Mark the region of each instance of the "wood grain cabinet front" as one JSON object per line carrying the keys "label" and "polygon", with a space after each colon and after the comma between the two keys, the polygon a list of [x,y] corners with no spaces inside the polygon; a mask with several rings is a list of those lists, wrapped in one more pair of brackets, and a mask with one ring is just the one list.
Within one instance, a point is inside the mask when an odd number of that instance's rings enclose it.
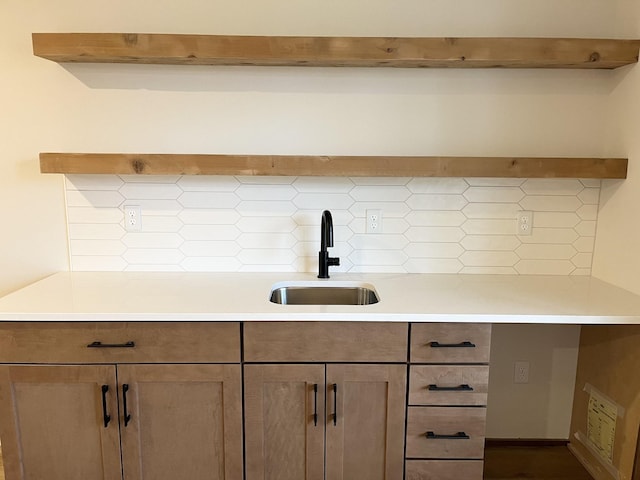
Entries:
{"label": "wood grain cabinet front", "polygon": [[365,362],[369,363],[382,362],[407,362],[408,324],[398,322],[246,322],[244,326],[244,361],[249,362]]}
{"label": "wood grain cabinet front", "polygon": [[25,480],[40,479],[63,480],[120,480],[122,476],[117,412],[116,369],[111,365],[89,366],[43,366],[5,365],[0,367],[0,433],[6,480]]}
{"label": "wood grain cabinet front", "polygon": [[2,322],[0,326],[0,363],[72,363],[83,364],[124,363],[240,363],[240,327],[238,322]]}
{"label": "wood grain cabinet front", "polygon": [[[239,324],[157,324],[153,323],[139,324],[56,324],[2,324],[0,339],[2,346],[0,370],[0,433],[6,480],[174,480],[179,477],[194,480],[243,480],[242,397]],[[197,363],[205,360],[224,359],[232,363]],[[61,364],[63,359],[68,363],[85,361],[83,365]],[[101,342],[100,346],[87,347],[92,342]],[[131,340],[136,346],[126,346]]]}
{"label": "wood grain cabinet front", "polygon": [[486,412],[484,408],[470,407],[409,407],[407,421],[407,449],[406,454],[408,458],[441,459],[482,459],[484,455],[485,425]]}
{"label": "wood grain cabinet front", "polygon": [[466,324],[411,324],[396,322],[285,322],[226,322],[7,322],[0,324],[0,428],[6,480],[166,480],[186,477],[190,480],[421,480],[481,480],[486,402],[489,370],[490,326]]}
{"label": "wood grain cabinet front", "polygon": [[464,406],[483,406],[487,404],[489,369],[489,365],[411,365],[410,372],[409,405]]}
{"label": "wood grain cabinet front", "polygon": [[244,324],[245,398],[245,432],[246,480],[350,480],[354,479],[381,480],[403,480],[403,475],[408,339],[407,323],[345,322],[249,322]]}
{"label": "wood grain cabinet front", "polygon": [[489,363],[491,336],[491,324],[443,323],[418,323],[412,324],[411,337],[411,345],[410,362],[415,363]]}
{"label": "wood grain cabinet front", "polygon": [[0,427],[6,480],[80,480],[93,479],[116,480],[173,480],[177,478],[200,480],[219,479],[242,480],[242,426],[240,365],[180,365],[28,366],[0,365]]}
{"label": "wood grain cabinet front", "polygon": [[246,480],[351,480],[360,478],[370,480],[403,480],[403,446],[406,384],[406,365],[376,364],[367,365],[339,364],[271,364],[245,365]]}
{"label": "wood grain cabinet front", "polygon": [[410,358],[410,372],[406,440],[406,480],[450,480],[462,478],[466,480],[482,480],[483,470],[486,410],[488,390],[491,324],[480,324],[421,323],[411,325]]}
{"label": "wood grain cabinet front", "polygon": [[450,460],[408,460],[406,463],[406,480],[462,480],[483,479],[483,461],[465,460],[460,461]]}

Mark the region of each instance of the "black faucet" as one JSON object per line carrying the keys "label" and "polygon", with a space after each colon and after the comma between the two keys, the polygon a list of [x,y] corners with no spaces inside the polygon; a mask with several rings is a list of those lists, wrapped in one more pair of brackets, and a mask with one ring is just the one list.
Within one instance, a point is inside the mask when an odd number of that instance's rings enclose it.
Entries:
{"label": "black faucet", "polygon": [[333,247],[333,222],[331,213],[327,210],[322,212],[321,225],[321,247],[319,253],[319,269],[318,278],[329,278],[329,266],[336,266],[340,265],[340,259],[337,257],[329,257],[327,249],[329,247]]}

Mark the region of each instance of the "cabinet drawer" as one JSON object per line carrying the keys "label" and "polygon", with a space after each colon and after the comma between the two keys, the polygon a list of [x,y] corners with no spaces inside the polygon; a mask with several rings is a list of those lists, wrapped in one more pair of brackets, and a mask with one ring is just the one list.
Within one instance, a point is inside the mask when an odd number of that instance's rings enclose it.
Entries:
{"label": "cabinet drawer", "polygon": [[416,363],[488,363],[490,354],[491,324],[443,323],[421,323],[412,325],[411,338],[411,352],[410,361]]}
{"label": "cabinet drawer", "polygon": [[406,480],[482,480],[483,476],[483,461],[477,460],[406,460]]}
{"label": "cabinet drawer", "polygon": [[[10,322],[0,324],[0,363],[157,363],[213,363],[217,362],[232,363],[240,362],[240,324],[233,322],[211,323],[201,322],[80,322]],[[102,346],[87,347],[95,342],[100,342]],[[133,342],[134,346],[125,346],[129,342]]]}
{"label": "cabinet drawer", "polygon": [[468,406],[485,406],[487,401],[489,366],[464,365],[412,365],[410,371],[409,405],[445,405]]}
{"label": "cabinet drawer", "polygon": [[245,362],[407,362],[408,327],[407,323],[335,322],[248,322],[244,327]]}
{"label": "cabinet drawer", "polygon": [[484,451],[486,409],[481,407],[411,407],[408,410],[407,428],[406,457],[411,458],[422,458],[445,459],[451,458],[482,459]]}

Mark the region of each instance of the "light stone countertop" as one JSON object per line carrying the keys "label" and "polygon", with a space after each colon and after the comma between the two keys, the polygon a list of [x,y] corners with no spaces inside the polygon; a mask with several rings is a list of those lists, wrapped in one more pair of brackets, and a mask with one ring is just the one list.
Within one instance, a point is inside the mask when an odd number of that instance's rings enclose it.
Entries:
{"label": "light stone countertop", "polygon": [[[594,324],[640,324],[640,296],[592,277],[476,275],[388,274],[333,274],[330,280],[319,280],[312,274],[272,273],[175,273],[66,272],[55,274],[0,299],[0,321],[270,321],[279,320],[443,322]],[[380,303],[366,306],[300,306],[271,304],[269,300],[270,288],[278,282],[317,282],[324,285],[348,282],[364,282],[374,286],[380,298]]]}

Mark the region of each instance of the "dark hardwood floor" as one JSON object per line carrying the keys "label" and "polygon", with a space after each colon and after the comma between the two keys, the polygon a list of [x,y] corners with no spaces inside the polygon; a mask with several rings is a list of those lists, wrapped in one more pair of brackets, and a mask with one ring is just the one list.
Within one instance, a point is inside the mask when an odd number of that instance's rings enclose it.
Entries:
{"label": "dark hardwood floor", "polygon": [[594,480],[571,453],[565,445],[557,446],[488,446],[485,451],[484,480]]}

